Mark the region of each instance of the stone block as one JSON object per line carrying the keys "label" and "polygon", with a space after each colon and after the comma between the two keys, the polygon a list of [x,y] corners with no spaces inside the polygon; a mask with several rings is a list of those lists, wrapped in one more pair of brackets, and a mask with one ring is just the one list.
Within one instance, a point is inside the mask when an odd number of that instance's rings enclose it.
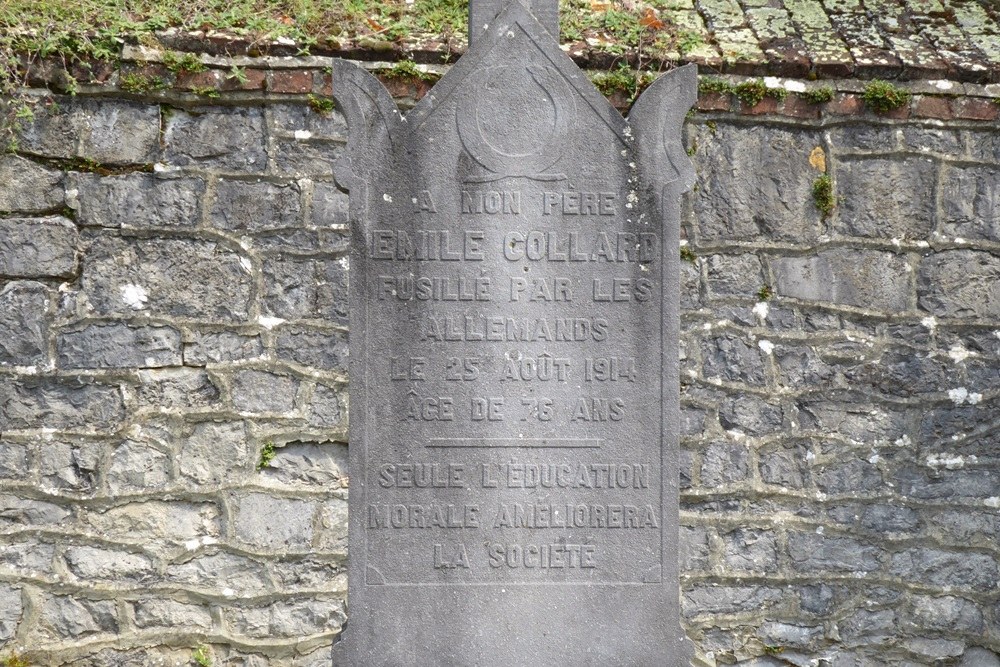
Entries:
{"label": "stone block", "polygon": [[982,501],[994,497],[1000,497],[1000,474],[992,470],[968,469],[932,471],[922,466],[903,466],[897,470],[894,481],[900,494],[918,499],[953,500],[969,499]]}
{"label": "stone block", "polygon": [[740,255],[726,255],[716,254],[706,257],[705,262],[707,271],[706,276],[706,284],[710,296],[719,297],[733,296],[755,298],[764,282],[760,260],[756,255],[748,253]]}
{"label": "stone block", "polygon": [[211,611],[207,606],[181,603],[171,600],[157,599],[139,600],[132,605],[135,623],[138,628],[176,628],[198,633],[208,632],[213,626]]}
{"label": "stone block", "polygon": [[285,140],[277,139],[274,143],[274,170],[276,174],[287,176],[321,178],[328,178],[334,171],[335,165],[345,152],[345,145],[341,142],[309,142],[294,140]]}
{"label": "stone block", "polygon": [[1000,580],[1000,573],[996,559],[990,555],[967,551],[947,551],[931,548],[919,547],[906,550],[893,555],[891,564],[890,573],[909,582],[932,586],[965,588],[977,591],[992,590]]}
{"label": "stone block", "polygon": [[168,455],[146,442],[139,440],[127,440],[113,450],[106,477],[109,491],[114,495],[132,492],[155,492],[166,487],[171,477],[171,463]]}
{"label": "stone block", "polygon": [[777,570],[777,555],[776,538],[772,531],[758,529],[740,528],[722,534],[724,548],[723,555],[726,568],[739,572],[773,572]]}
{"label": "stone block", "polygon": [[295,402],[300,383],[296,378],[259,370],[241,370],[234,375],[232,381],[232,395],[233,403],[237,410],[246,413],[269,414],[286,414],[295,410]]}
{"label": "stone block", "polygon": [[0,431],[23,429],[50,428],[58,430],[79,429],[94,431],[104,431],[114,428],[123,420],[125,411],[121,392],[118,386],[95,383],[86,378],[26,378],[0,383]]}
{"label": "stone block", "polygon": [[40,218],[12,218],[0,219],[0,275],[13,278],[67,278],[73,276],[77,266],[78,230],[71,220],[57,216]]}
{"label": "stone block", "polygon": [[90,583],[98,581],[113,582],[119,585],[137,585],[151,581],[155,573],[152,562],[146,556],[132,552],[85,546],[71,546],[65,550],[64,558],[71,574],[78,580]]}
{"label": "stone block", "polygon": [[65,521],[71,515],[68,510],[53,503],[28,498],[24,498],[11,494],[0,494],[0,507],[4,508],[0,516],[0,527],[8,529],[14,528],[31,529],[56,526]]}
{"label": "stone block", "polygon": [[228,180],[221,180],[216,184],[215,195],[210,211],[210,220],[213,227],[243,234],[252,234],[269,230],[302,226],[301,193],[298,183],[280,184],[257,180]]}
{"label": "stone block", "polygon": [[720,404],[719,411],[719,420],[722,427],[727,430],[737,430],[750,435],[759,436],[780,431],[783,427],[783,410],[781,406],[772,404],[750,394],[745,394],[729,398]]}
{"label": "stone block", "polygon": [[835,375],[836,371],[832,366],[824,362],[814,348],[802,345],[790,345],[782,343],[774,346],[773,355],[778,367],[781,384],[787,387],[800,388],[826,386]]}
{"label": "stone block", "polygon": [[200,366],[215,363],[222,363],[258,359],[263,356],[263,344],[259,335],[246,335],[231,331],[195,331],[185,342],[183,352],[185,365]]}
{"label": "stone block", "polygon": [[309,601],[278,601],[264,607],[248,608],[232,608],[224,612],[236,634],[257,639],[265,639],[277,637],[297,638],[325,634],[335,634],[341,629],[346,619],[344,604],[339,600],[314,599]]}
{"label": "stone block", "polygon": [[821,216],[813,204],[811,189],[816,173],[809,164],[809,154],[822,141],[817,134],[800,130],[792,131],[764,126],[720,125],[715,136],[703,142],[694,158],[698,181],[693,197],[699,241],[743,240],[750,241],[763,237],[771,240],[807,243],[814,241],[822,231]]}
{"label": "stone block", "polygon": [[181,475],[196,483],[209,486],[230,485],[238,485],[253,467],[251,450],[247,441],[246,427],[243,422],[228,423],[222,422],[204,422],[195,425],[183,435],[179,459],[179,470]]}
{"label": "stone block", "polygon": [[77,174],[72,184],[77,191],[77,208],[79,222],[83,225],[130,229],[168,229],[191,228],[199,226],[201,214],[201,199],[205,190],[205,184],[202,179],[193,177],[169,178],[148,174],[132,174],[116,176],[99,176],[91,174]]}
{"label": "stone block", "polygon": [[911,158],[896,160],[881,159],[845,160],[839,164],[836,179],[836,187],[839,203],[835,227],[840,234],[874,238],[919,239],[927,238],[934,226],[935,214],[934,192],[937,178],[937,167],[931,160],[923,158]]}
{"label": "stone block", "polygon": [[22,595],[20,588],[5,584],[0,584],[0,645],[13,638],[21,619],[23,610]]}
{"label": "stone block", "polygon": [[220,399],[220,389],[214,380],[205,371],[185,369],[163,369],[138,371],[140,384],[136,391],[139,406],[163,410],[203,408],[217,404]]}
{"label": "stone block", "polygon": [[820,252],[810,256],[775,258],[770,260],[778,294],[810,302],[840,304],[892,312],[906,311],[910,303],[911,286],[910,269],[905,257],[894,253],[848,248],[839,248]]}
{"label": "stone block", "polygon": [[881,474],[876,466],[866,461],[859,459],[851,459],[845,462],[827,465],[813,472],[816,485],[823,493],[836,494],[867,492],[877,492],[884,489],[884,484]]}
{"label": "stone block", "polygon": [[261,471],[263,478],[271,482],[295,486],[302,485],[328,490],[346,486],[348,471],[348,456],[346,444],[337,442],[320,442],[294,441],[277,448],[275,455],[268,466]]}
{"label": "stone block", "polygon": [[679,526],[679,552],[678,557],[681,571],[689,573],[699,570],[704,570],[708,569],[711,550],[708,532],[706,528],[698,526]]}
{"label": "stone block", "polygon": [[850,538],[830,536],[821,534],[797,532],[792,531],[788,536],[788,551],[794,570],[802,572],[874,572],[881,569],[881,549]]}
{"label": "stone block", "polygon": [[253,493],[237,498],[235,504],[233,526],[236,538],[245,543],[258,548],[284,550],[303,550],[311,545],[313,537],[313,523],[317,508],[315,502],[277,497],[258,493]]}
{"label": "stone block", "polygon": [[955,166],[949,165],[944,170],[942,190],[946,194],[942,198],[943,215],[942,220],[942,232],[946,237],[993,241],[1000,241],[1000,170],[994,167],[974,166]]}
{"label": "stone block", "polygon": [[808,613],[822,615],[828,613],[833,605],[835,594],[834,589],[825,584],[812,585],[802,586],[799,590],[800,609]]}
{"label": "stone block", "polygon": [[165,326],[132,326],[116,323],[91,325],[76,331],[62,331],[57,337],[57,357],[59,367],[72,369],[129,368],[151,368],[181,365],[181,336],[178,330]]}
{"label": "stone block", "polygon": [[922,260],[917,281],[918,306],[938,317],[983,318],[1000,318],[1000,257],[987,252],[971,250],[951,250],[932,254]]}
{"label": "stone block", "polygon": [[752,611],[758,613],[782,599],[783,595],[781,589],[754,585],[734,586],[698,584],[681,592],[681,613],[686,618],[706,614],[720,614],[746,612]]}
{"label": "stone block", "polygon": [[120,629],[114,601],[107,600],[101,601],[88,600],[77,596],[55,596],[49,598],[43,603],[41,611],[41,622],[46,629],[58,638],[63,639],[78,638],[103,632],[116,633]]}
{"label": "stone block", "polygon": [[759,471],[762,481],[768,484],[778,485],[786,489],[802,489],[808,484],[811,476],[809,461],[809,447],[803,443],[789,442],[769,445],[761,449],[759,456]]}
{"label": "stone block", "polygon": [[221,533],[219,508],[213,503],[199,503],[179,501],[137,501],[113,507],[103,511],[90,511],[83,516],[83,523],[86,528],[105,539],[126,543],[138,543],[147,548],[159,548],[163,545],[175,545],[191,541],[197,541],[205,537],[218,538]]}
{"label": "stone block", "polygon": [[218,108],[198,113],[174,111],[166,121],[164,161],[177,166],[198,166],[236,172],[261,173],[267,168],[267,157],[264,144],[264,129],[263,114],[261,108],[229,109]]}
{"label": "stone block", "polygon": [[896,613],[892,610],[875,610],[871,611],[862,609],[851,614],[838,624],[843,640],[849,645],[862,645],[875,644],[888,641],[898,635],[898,619]]}
{"label": "stone block", "polygon": [[326,260],[276,258],[266,260],[264,264],[264,287],[263,310],[268,315],[288,320],[307,319],[321,319],[329,323],[346,324],[348,320],[348,274],[346,260]]}
{"label": "stone block", "polygon": [[15,442],[0,439],[0,479],[21,479],[26,477],[28,471],[29,449],[27,443]]}
{"label": "stone block", "polygon": [[348,548],[348,502],[344,499],[334,498],[327,501],[321,505],[318,524],[319,528],[317,535],[317,550],[346,556]]}
{"label": "stone block", "polygon": [[227,597],[244,597],[261,596],[271,591],[271,584],[265,568],[262,564],[248,557],[223,552],[198,555],[187,561],[168,565],[165,578],[170,582],[183,587],[199,595],[221,595]]}
{"label": "stone block", "polygon": [[334,225],[349,225],[349,197],[347,193],[343,192],[333,183],[319,181],[314,184],[312,199],[312,224],[318,227],[328,227]]}
{"label": "stone block", "polygon": [[763,385],[765,381],[764,357],[761,349],[754,343],[730,334],[726,334],[712,338],[706,338],[701,341],[701,349],[703,364],[703,373],[706,378],[717,378],[730,382],[740,382],[751,385]]}
{"label": "stone block", "polygon": [[950,595],[935,596],[923,595],[915,595],[911,598],[913,626],[921,631],[938,631],[948,633],[965,633],[979,635],[985,628],[984,616],[979,607],[971,600]]}
{"label": "stone block", "polygon": [[36,109],[34,120],[26,126],[18,138],[21,152],[53,158],[81,158],[99,163],[122,164],[149,164],[155,162],[159,151],[160,111],[159,106],[109,99],[59,98],[57,104]]}
{"label": "stone block", "polygon": [[308,133],[308,138],[314,138],[346,141],[348,134],[347,122],[342,113],[338,110],[328,113],[318,113],[306,104],[280,104],[267,105],[266,111],[276,131],[285,134],[293,134],[297,136],[303,136]]}
{"label": "stone block", "polygon": [[21,281],[12,281],[0,288],[0,366],[44,366],[48,358],[49,310],[50,302],[48,289],[40,283]]}
{"label": "stone block", "polygon": [[11,154],[0,157],[0,212],[39,212],[54,209],[63,205],[65,197],[62,172]]}
{"label": "stone block", "polygon": [[292,327],[285,327],[280,332],[276,340],[276,353],[279,359],[294,362],[308,367],[347,374],[349,356],[347,336],[344,332],[316,330]]}
{"label": "stone block", "polygon": [[82,289],[90,304],[98,314],[106,316],[125,316],[139,312],[153,316],[189,318],[212,322],[230,322],[246,320],[248,312],[253,279],[243,265],[247,260],[238,253],[211,241],[176,239],[134,239],[102,237],[95,240],[86,254],[82,279]]}
{"label": "stone block", "polygon": [[757,635],[766,646],[791,647],[803,649],[813,647],[817,641],[823,638],[824,631],[822,626],[807,626],[790,623],[770,621],[763,624],[758,631]]}
{"label": "stone block", "polygon": [[878,504],[866,506],[861,515],[861,526],[866,529],[881,534],[893,532],[899,533],[912,531],[920,525],[919,515],[912,508],[891,505]]}
{"label": "stone block", "polygon": [[702,487],[714,488],[746,480],[749,473],[748,465],[749,455],[746,447],[741,444],[729,442],[714,442],[709,445],[703,454],[700,478]]}
{"label": "stone block", "polygon": [[346,414],[346,402],[347,396],[336,388],[323,385],[317,385],[308,404],[309,414],[309,423],[314,426],[328,428],[341,425],[345,422]]}
{"label": "stone block", "polygon": [[48,441],[40,448],[34,465],[39,471],[43,488],[51,492],[67,491],[88,494],[96,491],[102,448],[99,443],[88,442],[74,443],[70,442]]}

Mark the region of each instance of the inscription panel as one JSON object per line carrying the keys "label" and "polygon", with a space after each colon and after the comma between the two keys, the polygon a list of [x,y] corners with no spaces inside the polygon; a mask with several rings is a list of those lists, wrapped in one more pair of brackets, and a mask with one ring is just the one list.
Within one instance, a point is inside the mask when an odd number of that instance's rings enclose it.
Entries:
{"label": "inscription panel", "polygon": [[[682,664],[686,652],[678,624],[677,523],[677,197],[688,181],[678,130],[694,93],[694,70],[677,70],[643,95],[651,122],[627,122],[600,95],[523,5],[509,4],[435,88],[403,119],[379,85],[359,70],[338,62],[333,85],[352,125],[348,159],[340,163],[336,178],[350,190],[353,221],[351,351],[350,632],[335,652],[335,664],[593,664],[596,659],[641,664]],[[416,643],[398,637],[397,625],[417,616],[429,618]],[[618,616],[634,621],[595,640],[594,629]]]}

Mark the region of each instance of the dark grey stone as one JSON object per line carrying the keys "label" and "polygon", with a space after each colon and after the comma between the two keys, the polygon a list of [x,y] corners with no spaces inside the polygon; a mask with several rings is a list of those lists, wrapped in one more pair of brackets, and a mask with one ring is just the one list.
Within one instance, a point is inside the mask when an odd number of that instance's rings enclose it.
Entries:
{"label": "dark grey stone", "polygon": [[181,333],[172,327],[160,326],[130,326],[118,323],[92,325],[77,331],[62,331],[57,338],[57,351],[58,365],[63,368],[150,368],[179,365],[181,361]]}
{"label": "dark grey stone", "polygon": [[85,378],[26,378],[0,383],[0,432],[15,429],[50,428],[55,429],[78,429],[102,431],[115,428],[124,419],[125,413],[121,389],[117,386],[98,383]]}
{"label": "dark grey stone", "polygon": [[78,231],[73,222],[63,217],[53,216],[42,218],[9,218],[0,220],[0,275],[17,278],[54,277],[70,277],[76,269],[76,254],[78,243]]}
{"label": "dark grey stone", "polygon": [[0,157],[0,212],[38,212],[52,209],[62,205],[65,199],[62,173],[18,156],[8,154]]}
{"label": "dark grey stone", "polygon": [[[630,664],[635,665],[687,664],[691,653],[678,621],[678,394],[677,357],[680,193],[693,181],[680,141],[680,125],[695,96],[694,69],[674,69],[645,90],[626,122],[602,97],[522,3],[513,1],[474,39],[468,52],[403,119],[384,90],[366,71],[335,61],[332,90],[352,129],[348,153],[323,145],[321,161],[303,144],[290,161],[279,141],[274,159],[278,170],[318,172],[337,157],[335,178],[351,192],[350,491],[349,627],[334,649],[334,665],[349,667],[388,665]],[[344,362],[316,364],[296,355],[304,340],[283,342],[284,326],[275,345],[278,356],[325,368]],[[771,593],[746,593],[738,604],[761,604]],[[533,9],[556,13],[555,0],[533,0]],[[342,548],[339,535],[317,537],[334,552]],[[472,15],[499,4],[473,0]],[[412,634],[398,631],[415,618],[424,619]],[[326,506],[322,517],[336,517],[339,508]]]}
{"label": "dark grey stone", "polygon": [[252,277],[241,262],[249,261],[238,253],[212,241],[177,239],[135,239],[100,237],[91,244],[85,259],[82,278],[82,290],[94,310],[101,315],[129,316],[136,313],[223,322],[245,321],[249,312]]}
{"label": "dark grey stone", "polygon": [[343,332],[316,330],[293,327],[285,327],[278,334],[275,345],[277,355],[279,359],[294,362],[312,368],[345,373],[349,356],[347,336]]}
{"label": "dark grey stone", "polygon": [[906,239],[925,239],[934,227],[935,209],[934,193],[937,179],[937,168],[932,160],[925,158],[909,158],[901,161],[885,159],[847,160],[839,162],[836,181],[839,205],[836,228],[843,234],[867,237]]}
{"label": "dark grey stone", "polygon": [[30,366],[43,364],[48,359],[49,301],[49,293],[46,287],[38,283],[22,281],[15,281],[7,284],[0,291],[0,365]]}
{"label": "dark grey stone", "polygon": [[746,340],[737,336],[727,334],[718,337],[702,339],[701,346],[705,378],[717,378],[731,382],[741,382],[751,385],[763,385],[765,381],[764,355],[761,349],[755,342]]}
{"label": "dark grey stone", "polygon": [[749,297],[755,297],[764,284],[761,262],[755,254],[731,255],[714,254],[705,259],[707,270],[706,285],[711,296],[720,297],[730,296]]}
{"label": "dark grey stone", "polygon": [[906,550],[893,555],[890,571],[894,575],[916,583],[948,587],[965,588],[973,590],[989,590],[995,587],[1000,579],[997,561],[990,555],[972,552],[961,553],[921,547]]}
{"label": "dark grey stone", "polygon": [[264,124],[262,110],[258,108],[235,109],[209,109],[197,112],[173,111],[165,120],[164,140],[165,144],[164,162],[180,166],[200,166],[218,169],[253,173],[262,172],[267,168],[267,157],[264,144]]}
{"label": "dark grey stone", "polygon": [[76,207],[80,224],[104,227],[134,229],[165,228],[192,228],[200,225],[201,198],[206,187],[202,179],[190,177],[178,178],[165,178],[148,174],[137,174],[103,177],[91,174],[79,174],[72,183],[77,191]]}
{"label": "dark grey stone", "polygon": [[917,284],[917,291],[920,307],[938,317],[993,318],[1000,316],[1000,257],[988,252],[969,250],[950,250],[930,255],[921,262]]}
{"label": "dark grey stone", "polygon": [[709,445],[702,456],[702,464],[700,477],[701,485],[705,487],[712,488],[746,480],[748,473],[748,463],[749,455],[745,445],[729,442],[716,442]]}
{"label": "dark grey stone", "polygon": [[739,528],[722,535],[724,546],[724,552],[723,556],[727,567],[739,572],[774,572],[777,568],[777,552],[775,535],[772,531],[766,530]]}
{"label": "dark grey stone", "polygon": [[257,359],[263,355],[263,345],[259,335],[244,335],[233,331],[203,332],[196,331],[192,334],[191,339],[185,341],[183,350],[184,364],[194,366]]}
{"label": "dark grey stone", "polygon": [[281,414],[291,412],[295,407],[295,400],[300,382],[295,378],[260,370],[241,370],[233,376],[231,388],[234,406],[241,412],[256,413]]}
{"label": "dark grey stone", "polygon": [[275,229],[302,226],[301,207],[301,194],[297,184],[278,184],[269,182],[242,180],[221,180],[216,185],[215,196],[210,213],[211,225],[219,229],[243,233],[254,233]]}
{"label": "dark grey stone", "polygon": [[788,536],[789,543],[788,550],[794,569],[799,571],[842,572],[872,572],[881,569],[879,549],[850,538],[830,536],[814,533],[790,532]]}
{"label": "dark grey stone", "polygon": [[886,252],[840,248],[818,252],[813,256],[778,258],[770,260],[778,294],[811,302],[823,302],[869,308],[892,312],[904,311],[909,307],[911,288],[911,272],[904,256]]}
{"label": "dark grey stone", "polygon": [[287,320],[308,319],[320,319],[339,324],[345,324],[348,319],[348,278],[346,257],[339,260],[321,260],[293,258],[275,258],[264,263],[264,291],[263,306],[267,315]]}

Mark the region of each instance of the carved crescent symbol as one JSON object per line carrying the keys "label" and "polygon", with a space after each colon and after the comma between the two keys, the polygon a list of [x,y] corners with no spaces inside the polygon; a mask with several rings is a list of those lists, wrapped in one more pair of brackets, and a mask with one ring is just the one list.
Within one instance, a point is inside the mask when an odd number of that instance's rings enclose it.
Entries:
{"label": "carved crescent symbol", "polygon": [[[558,162],[562,155],[562,142],[576,113],[576,104],[570,86],[555,68],[543,66],[526,66],[527,70],[535,84],[539,87],[554,110],[554,121],[553,128],[547,140],[542,142],[535,151],[524,153],[509,153],[493,145],[484,135],[484,129],[479,119],[481,98],[475,95],[466,96],[459,101],[456,111],[459,136],[466,151],[479,164],[491,173],[487,175],[466,177],[465,182],[490,182],[509,177],[520,177],[543,181],[562,180],[567,177],[563,174],[548,174],[542,172]],[[470,76],[468,84],[472,90],[484,89],[494,90],[501,82],[517,78],[503,74],[521,68],[507,66],[487,68]],[[529,118],[523,120],[529,124],[535,120]]]}

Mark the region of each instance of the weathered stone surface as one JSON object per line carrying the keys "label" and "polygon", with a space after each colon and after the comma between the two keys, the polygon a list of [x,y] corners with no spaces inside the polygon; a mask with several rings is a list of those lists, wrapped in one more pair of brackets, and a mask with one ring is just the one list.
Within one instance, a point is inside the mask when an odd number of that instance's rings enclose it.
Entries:
{"label": "weathered stone surface", "polygon": [[171,468],[169,456],[146,442],[138,441],[126,441],[113,450],[107,474],[108,489],[114,495],[130,492],[157,491],[163,489],[171,478]]}
{"label": "weathered stone surface", "polygon": [[939,586],[950,586],[977,590],[990,589],[996,586],[1000,577],[996,559],[986,554],[974,553],[957,553],[928,548],[914,548],[895,554],[892,559],[891,573],[899,577]]}
{"label": "weathered stone surface", "polygon": [[101,445],[95,443],[74,443],[49,441],[39,451],[35,463],[40,473],[43,488],[50,491],[69,491],[83,493],[90,493],[94,491],[98,481],[98,472],[102,451]]}
{"label": "weathered stone surface", "polygon": [[748,463],[749,455],[745,446],[741,444],[728,442],[717,442],[709,445],[704,453],[700,477],[702,485],[711,488],[745,480],[748,474]]}
{"label": "weathered stone surface", "polygon": [[292,441],[277,449],[274,457],[267,468],[261,472],[266,479],[285,484],[303,484],[327,489],[342,486],[346,483],[348,467],[347,446],[343,443],[331,442],[320,443]]}
{"label": "weathered stone surface", "polygon": [[310,425],[321,427],[334,427],[342,424],[346,418],[344,400],[347,396],[335,388],[322,385],[317,385],[309,402],[310,413],[309,418]]}
{"label": "weathered stone surface", "polygon": [[183,355],[185,365],[201,366],[213,363],[222,363],[247,360],[260,358],[263,353],[263,346],[259,335],[244,335],[236,332],[226,331],[219,332],[195,332],[190,341],[185,340]]}
{"label": "weathered stone surface", "polygon": [[45,286],[38,283],[23,281],[13,281],[0,288],[0,365],[31,366],[44,364],[48,358],[49,304],[49,293]]}
{"label": "weathered stone surface", "polygon": [[1000,257],[990,253],[970,250],[951,250],[933,254],[922,261],[918,275],[917,290],[920,307],[938,317],[1000,317]]}
{"label": "weathered stone surface", "polygon": [[806,242],[816,239],[822,231],[820,217],[812,202],[811,187],[816,174],[809,164],[809,154],[821,140],[807,132],[796,132],[768,127],[745,128],[737,125],[720,124],[714,137],[703,137],[694,158],[698,175],[698,187],[692,196],[699,239],[706,241],[737,240],[754,240],[763,236],[775,240]]}
{"label": "weathered stone surface", "polygon": [[156,628],[169,627],[197,629],[205,633],[213,624],[211,612],[207,606],[181,603],[172,600],[150,599],[139,601],[133,605],[133,612],[136,626],[140,628]]}
{"label": "weathered stone surface", "polygon": [[0,642],[5,642],[11,639],[14,635],[20,622],[23,609],[22,604],[22,594],[20,588],[0,583]]}
{"label": "weathered stone surface", "polygon": [[80,224],[104,227],[129,229],[190,228],[198,226],[200,222],[201,199],[206,187],[202,179],[189,177],[169,178],[147,174],[136,174],[104,177],[82,173],[74,179],[73,184],[77,191],[77,211]]}
{"label": "weathered stone surface", "polygon": [[37,212],[49,210],[61,206],[65,198],[63,184],[64,177],[61,172],[14,155],[4,155],[0,160],[0,212]]}
{"label": "weathered stone surface", "polygon": [[792,442],[770,445],[760,451],[759,458],[759,470],[762,481],[789,489],[802,489],[810,479],[810,470],[808,462],[808,445]]}
{"label": "weathered stone surface", "polygon": [[300,550],[309,546],[312,541],[314,515],[316,511],[316,504],[306,501],[282,498],[263,494],[249,494],[237,499],[234,511],[234,530],[238,539],[252,546],[269,549]]}
{"label": "weathered stone surface", "polygon": [[783,596],[780,589],[761,586],[717,586],[700,584],[682,592],[682,610],[685,617],[689,617],[704,614],[731,613],[759,609],[780,600]]}
{"label": "weathered stone surface", "polygon": [[119,625],[114,601],[98,601],[66,596],[48,598],[42,607],[42,623],[59,638],[75,638],[102,632],[118,632]]}
{"label": "weathered stone surface", "polygon": [[775,537],[772,531],[752,529],[737,529],[722,535],[724,546],[724,558],[726,565],[735,571],[772,572],[777,569],[777,553]]}
{"label": "weathered stone surface", "polygon": [[100,163],[117,164],[148,164],[154,162],[159,151],[160,111],[157,105],[131,103],[120,100],[61,98],[57,104],[36,108],[33,121],[20,133],[19,146],[23,152],[56,158],[78,157]]}
{"label": "weathered stone surface", "polygon": [[111,581],[121,584],[129,583],[138,584],[149,580],[154,574],[153,566],[149,558],[140,554],[130,552],[82,546],[76,546],[66,549],[65,558],[68,569],[73,576],[83,581]]}
{"label": "weathered stone surface", "polygon": [[224,322],[243,321],[247,316],[252,282],[239,254],[211,241],[171,239],[132,239],[100,237],[91,244],[85,259],[81,286],[90,304],[100,315],[123,316],[139,312],[155,315]]}
{"label": "weathered stone surface", "polygon": [[12,442],[0,439],[0,479],[24,478],[28,471],[28,464],[29,452],[28,445],[24,443]]}
{"label": "weathered stone surface", "polygon": [[704,367],[704,375],[709,378],[717,378],[732,382],[744,382],[751,385],[762,385],[765,381],[764,356],[760,347],[752,342],[728,334],[713,338],[702,339],[701,348]]}
{"label": "weathered stone surface", "polygon": [[180,585],[200,595],[207,594],[242,597],[257,596],[268,592],[271,588],[265,568],[258,562],[244,556],[222,552],[199,555],[185,562],[174,564],[167,568],[166,578],[173,583]]}
{"label": "weathered stone surface", "polygon": [[183,369],[139,370],[140,385],[136,392],[140,405],[156,409],[179,409],[202,408],[217,404],[220,400],[220,389],[216,382],[205,371]]}
{"label": "weathered stone surface", "polygon": [[62,331],[57,338],[57,351],[58,365],[63,368],[152,368],[181,364],[181,333],[174,328],[162,326],[129,326],[121,324],[100,324],[88,326],[78,331]]}
{"label": "weathered stone surface", "polygon": [[760,259],[756,255],[750,254],[731,256],[715,254],[706,258],[707,273],[706,283],[710,296],[734,296],[751,297],[755,296],[764,284]]}
{"label": "weathered stone surface", "polygon": [[334,183],[322,182],[316,182],[313,187],[313,194],[311,202],[312,214],[312,223],[317,226],[326,227],[337,225],[346,225],[349,221],[349,196],[338,188]]}
{"label": "weathered stone surface", "polygon": [[936,186],[937,172],[935,164],[930,159],[910,158],[903,161],[884,159],[846,160],[839,163],[836,182],[839,199],[837,230],[844,234],[867,237],[906,239],[925,239],[934,226],[935,204],[932,195]]}
{"label": "weathered stone surface", "polygon": [[348,284],[346,259],[333,261],[325,260],[275,258],[264,263],[265,292],[264,309],[268,315],[290,320],[309,318],[317,318],[333,323],[346,324],[348,317]]}
{"label": "weathered stone surface", "polygon": [[33,378],[27,377],[16,381],[0,383],[0,431],[37,428],[103,430],[117,426],[124,417],[124,407],[120,389],[116,386],[92,382],[84,378],[76,379]]}
{"label": "weathered stone surface", "polygon": [[175,111],[166,120],[164,161],[179,166],[195,165],[226,170],[256,173],[266,170],[267,157],[264,146],[264,129],[263,114],[259,108],[246,108],[237,110],[209,109],[202,113]]}
{"label": "weathered stone surface", "polygon": [[301,195],[299,187],[296,183],[286,184],[276,184],[258,180],[254,181],[223,180],[216,184],[215,195],[210,214],[211,224],[216,228],[239,233],[250,234],[268,230],[302,226]]}
{"label": "weathered stone surface", "polygon": [[871,572],[881,569],[880,550],[876,547],[848,538],[828,536],[814,533],[790,532],[788,536],[789,542],[789,553],[794,570],[805,571]]}
{"label": "weathered stone surface", "polygon": [[308,138],[315,138],[346,141],[348,134],[347,122],[342,113],[338,110],[328,113],[318,113],[306,105],[298,104],[275,104],[267,106],[266,111],[275,129],[279,132],[303,136],[304,132],[309,134]]}
{"label": "weathered stone surface", "polygon": [[131,503],[99,512],[88,512],[83,521],[87,527],[103,537],[117,541],[139,543],[149,548],[160,542],[177,543],[201,540],[205,537],[218,538],[220,534],[220,513],[218,507],[210,503],[196,503],[147,501]]}
{"label": "weathered stone surface", "polygon": [[300,383],[296,378],[264,371],[252,370],[242,370],[233,375],[232,392],[234,406],[241,412],[268,414],[274,413],[279,414],[289,413],[295,409],[296,397]]}
{"label": "weathered stone surface", "polygon": [[811,256],[790,258],[775,258],[770,261],[778,294],[812,302],[824,302],[877,309],[890,312],[904,311],[909,308],[911,291],[909,266],[904,256],[893,253],[850,249],[836,249],[819,252]]}
{"label": "weathered stone surface", "polygon": [[912,598],[914,623],[923,630],[977,634],[981,633],[984,628],[984,619],[981,610],[970,600],[949,595],[937,597],[919,595]]}
{"label": "weathered stone surface", "polygon": [[251,463],[251,451],[247,441],[245,427],[242,422],[230,423],[205,422],[196,425],[183,437],[179,461],[179,472],[185,477],[199,484],[217,486],[223,484],[237,484],[242,474],[248,473]]}
{"label": "weathered stone surface", "polygon": [[77,261],[78,232],[73,222],[63,217],[54,216],[41,218],[7,218],[0,221],[0,275],[15,278],[56,277],[69,277],[75,272]]}
{"label": "weathered stone surface", "polygon": [[5,539],[3,547],[0,551],[0,571],[17,575],[34,577],[52,574],[55,549],[54,545],[41,543],[36,540],[9,542]]}
{"label": "weathered stone surface", "polygon": [[342,601],[313,600],[306,602],[283,602],[260,608],[234,608],[226,612],[235,631],[240,635],[257,638],[280,637],[305,637],[326,633],[333,633],[340,630],[345,619],[344,608]]}
{"label": "weathered stone surface", "polygon": [[53,503],[19,497],[9,494],[2,494],[0,498],[0,526],[7,528],[19,527],[24,528],[38,526],[50,526],[58,524],[70,515],[69,511]]}
{"label": "weathered stone surface", "polygon": [[347,335],[338,331],[328,331],[291,327],[284,327],[276,337],[276,351],[279,359],[293,362],[309,367],[342,373],[346,373],[349,354]]}

